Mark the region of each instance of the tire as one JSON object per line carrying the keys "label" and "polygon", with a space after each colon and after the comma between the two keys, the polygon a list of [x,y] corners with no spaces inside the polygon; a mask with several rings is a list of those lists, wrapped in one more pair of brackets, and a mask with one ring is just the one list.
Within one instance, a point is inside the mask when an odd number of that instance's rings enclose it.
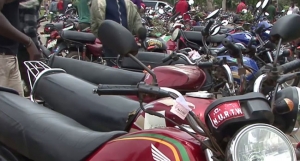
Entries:
{"label": "tire", "polygon": [[[82,60],[81,57],[82,56],[78,57],[78,52],[74,51],[71,51],[64,57],[68,58],[80,60]],[[90,61],[88,57],[86,57],[85,60],[82,61]],[[80,54],[81,56],[81,53]]]}

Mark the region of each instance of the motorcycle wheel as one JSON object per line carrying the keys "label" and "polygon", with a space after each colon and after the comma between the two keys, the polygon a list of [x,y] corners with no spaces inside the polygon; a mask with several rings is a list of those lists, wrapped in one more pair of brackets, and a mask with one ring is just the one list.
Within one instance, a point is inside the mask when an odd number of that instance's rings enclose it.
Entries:
{"label": "motorcycle wheel", "polygon": [[[90,61],[88,57],[84,57],[86,58],[83,60],[82,56],[78,56],[78,52],[74,51],[71,51],[64,57],[68,58],[80,60],[86,61]],[[79,55],[81,55],[80,53]]]}

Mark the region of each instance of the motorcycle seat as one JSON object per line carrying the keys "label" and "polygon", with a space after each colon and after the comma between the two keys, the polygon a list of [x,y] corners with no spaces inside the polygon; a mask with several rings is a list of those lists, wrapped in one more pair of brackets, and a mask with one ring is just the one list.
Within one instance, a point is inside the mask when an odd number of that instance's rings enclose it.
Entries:
{"label": "motorcycle seat", "polygon": [[99,132],[93,131],[82,125],[70,118],[32,102],[25,98],[8,92],[0,91],[0,115],[1,113],[0,122],[0,142],[31,160],[46,161],[76,161],[83,160],[99,147],[109,141],[126,133],[125,131]]}
{"label": "motorcycle seat", "polygon": [[[164,63],[162,61],[164,58],[168,56],[169,55],[165,53],[151,52],[138,52],[138,54],[136,56],[139,60],[147,66],[149,66],[152,68],[154,68],[160,66],[167,65],[172,64],[170,65],[179,64],[187,64],[187,62],[181,58],[180,58],[176,61],[174,61],[170,60]],[[131,70],[145,70],[142,67],[129,57],[124,57],[121,62],[120,64],[121,68]]]}
{"label": "motorcycle seat", "polygon": [[[201,46],[202,46],[202,36],[201,32],[195,31],[183,31],[185,37],[190,41],[196,43]],[[226,36],[226,34],[217,34],[219,35],[210,36],[207,40],[207,42],[214,43],[221,43],[222,41]]]}
{"label": "motorcycle seat", "polygon": [[[97,88],[97,86],[93,84],[66,73],[56,73],[52,74],[46,75],[40,77],[36,82],[35,90],[33,92],[34,96],[41,99],[41,100],[45,101],[46,106],[54,110],[75,120],[84,126],[96,131],[103,131],[101,132],[122,130],[126,131],[130,127],[133,120],[130,118],[135,118],[136,114],[140,107],[138,102],[125,97],[120,96],[108,95],[98,95],[93,93],[93,90]],[[122,78],[126,80],[126,77]],[[113,81],[113,78],[110,79]]]}
{"label": "motorcycle seat", "polygon": [[133,72],[107,66],[98,64],[95,63],[82,61],[74,59],[65,58],[63,57],[54,56],[50,58],[48,65],[52,68],[59,68],[64,69],[67,73],[87,81],[96,84],[110,84],[131,85],[135,85],[140,82],[144,79],[145,75],[144,73]]}
{"label": "motorcycle seat", "polygon": [[93,44],[95,42],[96,38],[92,33],[79,32],[77,31],[76,31],[65,30],[61,31],[61,38],[68,40],[69,40],[85,44]]}
{"label": "motorcycle seat", "polygon": [[225,39],[227,35],[225,34],[216,34],[218,35],[211,36],[207,39],[209,42],[214,43],[220,43]]}
{"label": "motorcycle seat", "polygon": [[53,23],[54,27],[56,31],[60,31],[64,28],[64,24],[62,23]]}
{"label": "motorcycle seat", "polygon": [[193,26],[192,29],[192,31],[200,31],[200,32],[206,27],[204,26]]}

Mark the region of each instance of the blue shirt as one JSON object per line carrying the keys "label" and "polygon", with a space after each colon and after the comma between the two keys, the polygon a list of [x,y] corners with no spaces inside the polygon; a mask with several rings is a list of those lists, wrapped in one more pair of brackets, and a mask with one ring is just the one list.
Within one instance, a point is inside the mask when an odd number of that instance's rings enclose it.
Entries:
{"label": "blue shirt", "polygon": [[124,0],[118,0],[118,3],[117,0],[106,0],[106,15],[105,19],[107,20],[111,20],[121,24],[126,28],[128,28],[127,16],[127,12],[126,5]]}

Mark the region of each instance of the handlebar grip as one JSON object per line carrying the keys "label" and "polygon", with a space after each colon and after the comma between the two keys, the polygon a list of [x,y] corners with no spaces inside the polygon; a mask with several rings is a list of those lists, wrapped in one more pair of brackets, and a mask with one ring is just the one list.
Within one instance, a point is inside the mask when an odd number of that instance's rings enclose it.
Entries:
{"label": "handlebar grip", "polygon": [[263,30],[265,26],[263,25],[262,25],[256,29],[255,32],[256,34],[260,34]]}
{"label": "handlebar grip", "polygon": [[205,27],[202,31],[202,35],[205,36],[209,36],[209,30],[213,24],[214,22],[214,20],[212,19],[210,20],[209,20]]}
{"label": "handlebar grip", "polygon": [[231,57],[238,58],[240,57],[240,50],[241,52],[240,48],[233,43],[229,40],[228,39],[224,39],[222,42],[223,46],[227,48],[229,51]]}
{"label": "handlebar grip", "polygon": [[134,95],[138,94],[138,89],[136,85],[111,85],[103,84],[99,84],[97,88],[97,89],[94,90],[94,93],[97,93],[99,95]]}
{"label": "handlebar grip", "polygon": [[286,63],[282,65],[281,66],[283,70],[284,73],[287,73],[292,71],[298,68],[300,68],[300,59],[295,59],[297,60],[294,60],[290,62]]}
{"label": "handlebar grip", "polygon": [[198,65],[199,68],[209,68],[213,67],[214,63],[213,65],[213,62],[200,62]]}

